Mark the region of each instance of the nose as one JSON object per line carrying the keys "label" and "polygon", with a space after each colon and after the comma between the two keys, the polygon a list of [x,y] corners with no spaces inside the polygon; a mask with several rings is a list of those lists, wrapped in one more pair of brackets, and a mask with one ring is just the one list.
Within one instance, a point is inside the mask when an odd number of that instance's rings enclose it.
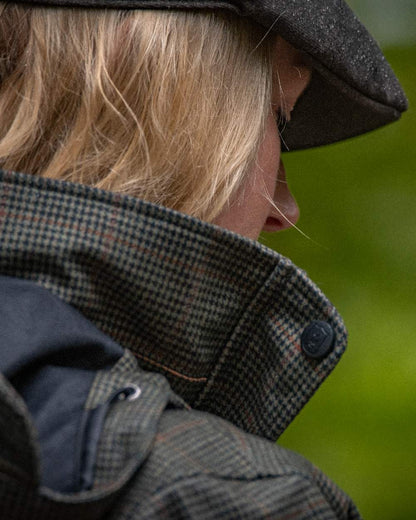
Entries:
{"label": "nose", "polygon": [[296,224],[299,218],[299,208],[290,190],[286,180],[286,172],[282,161],[280,161],[279,170],[273,200],[274,205],[271,208],[263,230],[266,231],[281,231],[289,228]]}

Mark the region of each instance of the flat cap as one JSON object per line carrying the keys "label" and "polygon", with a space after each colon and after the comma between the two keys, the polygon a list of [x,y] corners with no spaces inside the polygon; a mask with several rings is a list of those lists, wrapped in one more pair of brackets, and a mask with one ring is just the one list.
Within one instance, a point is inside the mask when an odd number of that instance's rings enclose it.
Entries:
{"label": "flat cap", "polygon": [[283,140],[289,150],[308,148],[338,141],[367,132],[399,119],[402,112],[407,109],[407,99],[395,75],[374,39],[343,0],[44,0],[25,0],[25,4],[83,7],[100,7],[122,9],[206,9],[226,10],[251,19],[264,27],[266,32],[279,34],[296,48],[303,51],[313,70],[312,80],[298,102],[284,131]]}

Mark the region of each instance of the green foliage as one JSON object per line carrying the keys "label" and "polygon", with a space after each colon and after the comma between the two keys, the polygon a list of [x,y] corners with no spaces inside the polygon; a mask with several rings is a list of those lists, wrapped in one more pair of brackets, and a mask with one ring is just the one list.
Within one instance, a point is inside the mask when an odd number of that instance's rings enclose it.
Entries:
{"label": "green foliage", "polygon": [[386,54],[408,94],[411,107],[400,122],[362,137],[324,148],[284,155],[290,185],[297,198],[302,214],[298,227],[311,238],[307,239],[294,229],[275,235],[264,236],[263,241],[305,269],[334,303],[343,315],[350,333],[349,348],[339,366],[279,441],[283,445],[301,453],[318,465],[353,497],[366,520],[413,520],[416,516],[416,279],[416,114],[413,106],[416,102],[416,47],[392,50]]}
{"label": "green foliage", "polygon": [[416,0],[347,0],[347,2],[374,36],[378,42],[384,46],[389,45],[413,45],[416,41],[416,33],[415,29],[416,19]]}

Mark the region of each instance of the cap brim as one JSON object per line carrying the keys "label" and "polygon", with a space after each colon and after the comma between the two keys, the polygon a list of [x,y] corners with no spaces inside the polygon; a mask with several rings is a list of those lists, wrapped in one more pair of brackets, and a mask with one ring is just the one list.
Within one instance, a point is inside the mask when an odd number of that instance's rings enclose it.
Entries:
{"label": "cap brim", "polygon": [[292,151],[310,148],[333,143],[368,132],[395,121],[401,117],[401,112],[395,107],[378,102],[346,84],[320,64],[314,63],[312,70],[312,77],[309,85],[297,103],[292,113],[291,118],[282,133],[282,151]]}
{"label": "cap brim", "polygon": [[271,32],[279,35],[303,52],[313,71],[311,83],[295,107],[282,138],[289,150],[308,148],[331,143],[362,134],[397,120],[409,104],[399,82],[376,42],[349,7],[344,0],[257,0],[240,0],[242,12],[265,27]]}

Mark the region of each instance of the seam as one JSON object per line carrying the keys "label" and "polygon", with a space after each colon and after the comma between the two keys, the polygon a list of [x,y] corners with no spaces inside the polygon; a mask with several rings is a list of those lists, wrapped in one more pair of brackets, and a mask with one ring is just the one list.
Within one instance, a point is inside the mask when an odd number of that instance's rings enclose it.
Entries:
{"label": "seam", "polygon": [[[285,258],[281,257],[277,263],[273,265],[271,271],[259,288],[255,295],[250,300],[242,313],[240,318],[227,339],[221,352],[218,356],[213,369],[208,380],[207,378],[207,383],[196,398],[193,406],[198,407],[204,399],[225,363],[230,353],[230,343],[240,325],[247,322],[247,316],[255,306],[258,321],[262,318],[262,313],[258,311],[257,306],[261,294],[264,293],[264,289],[273,277],[278,269],[282,269],[282,278],[286,279],[294,267],[290,261],[288,262]],[[262,300],[261,304],[261,308],[265,308],[266,302]],[[277,285],[282,286],[281,281]],[[270,294],[269,299],[272,297]]]}
{"label": "seam", "polygon": [[206,382],[208,378],[204,377],[197,378],[185,375],[167,366],[157,362],[146,356],[142,354],[135,352],[131,351],[134,356],[147,362],[152,365],[162,369],[171,374],[175,376],[190,382]]}

